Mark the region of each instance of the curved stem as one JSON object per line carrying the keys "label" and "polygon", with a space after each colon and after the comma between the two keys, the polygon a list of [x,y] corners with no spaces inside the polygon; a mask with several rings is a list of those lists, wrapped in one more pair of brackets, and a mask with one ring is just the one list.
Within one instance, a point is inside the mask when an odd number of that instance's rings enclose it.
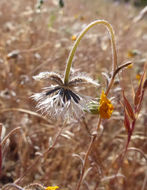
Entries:
{"label": "curved stem", "polygon": [[112,76],[108,86],[105,93],[106,95],[107,96],[113,84],[115,77],[121,69],[122,69],[132,64],[133,63],[129,61],[129,62],[126,63],[120,66],[116,69],[114,71],[112,74]]}
{"label": "curved stem", "polygon": [[6,142],[6,141],[12,134],[16,132],[16,131],[21,129],[21,127],[16,127],[18,128],[15,128],[11,131],[10,132],[2,141],[1,143],[2,147]]}
{"label": "curved stem", "polygon": [[113,28],[109,22],[104,20],[97,20],[93,22],[86,26],[80,34],[75,42],[71,51],[70,52],[67,62],[64,78],[64,83],[67,84],[69,79],[70,70],[72,63],[73,58],[80,41],[81,41],[82,37],[86,34],[86,31],[87,33],[89,29],[98,24],[102,24],[106,26],[106,27],[109,32],[111,40],[112,52],[112,63],[113,61],[112,70],[113,74],[117,66],[117,55],[115,43],[115,37],[114,33]]}
{"label": "curved stem", "polygon": [[[70,70],[72,63],[73,58],[78,45],[80,41],[87,31],[91,28],[97,24],[101,24],[105,25],[107,29],[109,32],[111,40],[112,54],[112,77],[109,84],[107,90],[106,89],[106,94],[107,96],[112,86],[114,81],[114,77],[113,77],[115,73],[117,66],[117,55],[115,43],[115,37],[113,29],[109,22],[108,22],[104,20],[96,20],[88,25],[80,34],[75,42],[73,47],[70,53],[68,58],[67,63],[64,79],[64,83],[67,84],[68,82]],[[82,172],[78,183],[76,187],[76,190],[79,190],[82,182],[86,165],[88,157],[91,151],[93,145],[97,136],[96,134],[91,140],[89,147],[87,151],[84,159],[84,163],[82,168]],[[102,119],[99,115],[99,117],[97,127],[96,126],[96,131],[98,131],[99,130]]]}
{"label": "curved stem", "polygon": [[12,112],[10,111],[14,112],[17,111],[15,112],[20,112],[29,114],[33,116],[35,116],[45,121],[50,124],[51,124],[51,122],[41,115],[37,113],[26,109],[20,108],[4,108],[0,110],[0,113],[9,112],[9,111]]}
{"label": "curved stem", "polygon": [[1,190],[8,189],[10,187],[11,189],[11,187],[16,189],[19,190],[24,190],[24,188],[20,187],[22,186],[17,185],[14,183],[9,183],[5,185],[4,185]]}

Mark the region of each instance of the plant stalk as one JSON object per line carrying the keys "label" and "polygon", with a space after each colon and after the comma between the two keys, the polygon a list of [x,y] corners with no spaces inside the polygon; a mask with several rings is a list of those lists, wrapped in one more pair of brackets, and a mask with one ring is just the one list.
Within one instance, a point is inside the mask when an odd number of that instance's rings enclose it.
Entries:
{"label": "plant stalk", "polygon": [[110,35],[111,40],[112,54],[112,63],[113,61],[112,68],[112,72],[113,74],[116,69],[117,65],[117,55],[115,43],[115,37],[113,28],[109,22],[104,20],[97,20],[93,22],[86,26],[77,38],[75,42],[67,60],[66,68],[64,78],[64,83],[67,84],[68,84],[70,71],[72,63],[73,58],[80,41],[81,41],[81,40],[88,31],[90,29],[94,26],[98,24],[104,24],[107,29]]}
{"label": "plant stalk", "polygon": [[[67,63],[64,79],[64,83],[66,84],[68,83],[70,70],[72,63],[73,58],[78,45],[80,41],[87,31],[91,28],[97,24],[101,24],[105,25],[107,29],[109,32],[111,40],[112,54],[112,76],[108,86],[105,93],[106,95],[107,96],[112,86],[113,85],[115,72],[117,68],[117,55],[115,41],[115,37],[113,29],[110,23],[104,20],[96,20],[88,25],[80,34],[75,42],[73,47],[70,53],[68,58]],[[92,138],[87,151],[84,159],[84,163],[82,168],[82,172],[78,183],[76,187],[76,190],[79,190],[82,183],[85,170],[88,157],[91,151],[93,145],[97,136],[96,134],[93,138]],[[96,133],[99,130],[102,119],[99,115],[98,122],[96,129]]]}
{"label": "plant stalk", "polygon": [[89,155],[91,151],[94,141],[96,137],[96,135],[92,135],[90,144],[89,145],[87,152],[84,159],[82,170],[79,181],[76,187],[76,190],[79,190],[82,182],[83,180],[84,173],[85,171],[86,165],[88,158]]}

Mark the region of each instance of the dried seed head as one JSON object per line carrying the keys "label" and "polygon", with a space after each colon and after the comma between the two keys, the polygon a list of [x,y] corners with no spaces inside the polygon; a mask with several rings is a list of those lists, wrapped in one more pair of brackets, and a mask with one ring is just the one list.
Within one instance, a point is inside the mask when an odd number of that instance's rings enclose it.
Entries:
{"label": "dried seed head", "polygon": [[74,86],[79,86],[77,85],[81,86],[85,85],[83,86],[87,85],[86,86],[92,85],[93,86],[97,86],[98,88],[99,84],[91,78],[87,76],[83,75],[84,76],[76,76],[74,77],[70,80],[69,85]]}
{"label": "dried seed head", "polygon": [[38,102],[36,108],[37,106],[38,111],[41,111],[41,113],[51,117],[51,118],[56,119],[59,117],[64,118],[70,119],[71,117],[77,119],[78,119],[83,116],[84,112],[83,111],[86,107],[87,104],[92,98],[78,94],[76,92],[73,88],[78,87],[85,85],[86,86],[90,84],[90,85],[99,86],[98,84],[89,77],[87,77],[82,74],[75,74],[73,70],[71,77],[70,75],[70,80],[68,84],[64,84],[63,81],[62,77],[60,75],[53,72],[45,72],[41,73],[37,76],[34,77],[34,79],[39,80],[44,79],[48,79],[56,83],[56,85],[52,85],[49,87],[44,88],[42,92],[41,93],[37,93],[33,95],[32,96],[33,99]]}
{"label": "dried seed head", "polygon": [[39,81],[43,79],[49,79],[51,81],[56,83],[60,85],[63,85],[62,77],[58,74],[54,72],[42,72],[37,75],[32,77],[36,80]]}

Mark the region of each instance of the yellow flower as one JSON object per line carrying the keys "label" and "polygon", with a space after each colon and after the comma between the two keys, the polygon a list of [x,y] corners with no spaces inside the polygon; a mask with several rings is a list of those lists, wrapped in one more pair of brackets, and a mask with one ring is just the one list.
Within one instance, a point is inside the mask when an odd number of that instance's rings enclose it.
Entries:
{"label": "yellow flower", "polygon": [[72,35],[71,40],[74,41],[77,39],[76,35]]}
{"label": "yellow flower", "polygon": [[126,67],[130,69],[133,67],[133,64],[131,64]]}
{"label": "yellow flower", "polygon": [[137,50],[129,50],[128,53],[128,57],[131,58],[135,57],[135,56],[139,55],[139,51]]}
{"label": "yellow flower", "polygon": [[140,81],[141,77],[141,74],[137,74],[136,77],[136,79]]}
{"label": "yellow flower", "polygon": [[99,113],[101,117],[102,118],[106,119],[110,118],[114,109],[114,108],[111,102],[106,96],[103,90],[100,98]]}
{"label": "yellow flower", "polygon": [[59,188],[58,186],[48,186],[48,188],[47,186],[45,190],[55,190]]}

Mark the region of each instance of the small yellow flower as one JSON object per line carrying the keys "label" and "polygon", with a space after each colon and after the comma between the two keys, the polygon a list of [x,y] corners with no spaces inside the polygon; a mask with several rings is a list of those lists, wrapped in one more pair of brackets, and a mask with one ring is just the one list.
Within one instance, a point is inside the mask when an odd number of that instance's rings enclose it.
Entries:
{"label": "small yellow flower", "polygon": [[59,188],[58,186],[48,186],[48,188],[47,186],[45,190],[55,190]]}
{"label": "small yellow flower", "polygon": [[129,50],[128,53],[127,53],[129,58],[132,58],[138,55],[139,55],[139,51],[137,50]]}
{"label": "small yellow flower", "polygon": [[133,68],[133,64],[131,64],[126,67],[130,69]]}
{"label": "small yellow flower", "polygon": [[76,13],[74,16],[75,19],[78,19],[79,17],[78,13],[77,15]]}
{"label": "small yellow flower", "polygon": [[74,41],[77,39],[76,35],[72,35],[71,40]]}
{"label": "small yellow flower", "polygon": [[102,118],[106,119],[110,118],[114,109],[114,108],[111,102],[106,96],[103,90],[100,98],[99,113],[101,117]]}
{"label": "small yellow flower", "polygon": [[136,74],[136,78],[139,82],[141,78],[141,74]]}

